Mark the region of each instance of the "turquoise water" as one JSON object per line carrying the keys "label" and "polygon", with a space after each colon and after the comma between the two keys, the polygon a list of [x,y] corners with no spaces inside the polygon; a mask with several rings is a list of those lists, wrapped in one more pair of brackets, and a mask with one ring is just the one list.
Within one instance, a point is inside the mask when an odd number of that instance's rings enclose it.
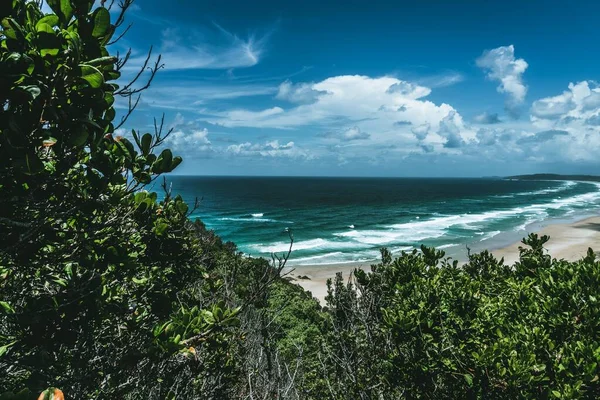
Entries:
{"label": "turquoise water", "polygon": [[575,219],[584,215],[597,214],[600,210],[600,187],[599,183],[564,181],[517,181],[494,179],[350,178],[200,177],[171,176],[173,192],[181,194],[190,204],[197,197],[202,200],[200,208],[193,214],[226,240],[234,241],[241,251],[252,256],[270,256],[271,252],[281,253],[288,250],[290,231],[295,241],[289,265],[307,265],[371,261],[379,258],[379,247],[386,247],[396,253],[424,244],[444,249],[450,255],[460,258],[466,256],[466,247],[473,249],[496,248],[525,236],[532,226],[553,219]]}

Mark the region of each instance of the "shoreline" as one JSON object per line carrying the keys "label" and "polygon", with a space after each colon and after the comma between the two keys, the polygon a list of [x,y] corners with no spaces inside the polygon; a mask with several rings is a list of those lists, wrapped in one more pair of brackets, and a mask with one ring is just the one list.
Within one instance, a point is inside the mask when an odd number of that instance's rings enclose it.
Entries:
{"label": "shoreline", "polygon": [[[585,256],[589,247],[600,252],[600,216],[595,215],[573,221],[545,221],[530,227],[523,234],[524,238],[530,233],[550,236],[550,240],[546,245],[547,252],[554,258],[575,261]],[[362,262],[338,264],[303,265],[286,267],[282,272],[293,279],[292,282],[299,285],[309,292],[323,304],[327,291],[326,283],[327,279],[334,278],[337,272],[342,272],[346,280],[356,268],[370,270],[371,264],[376,264],[380,260],[375,260],[371,262]],[[519,257],[518,247],[522,245],[521,238],[508,244],[489,251],[498,259],[504,258],[506,264],[513,264]],[[475,253],[484,249],[473,249]],[[460,257],[453,257],[462,261]],[[446,254],[451,258],[452,254]]]}

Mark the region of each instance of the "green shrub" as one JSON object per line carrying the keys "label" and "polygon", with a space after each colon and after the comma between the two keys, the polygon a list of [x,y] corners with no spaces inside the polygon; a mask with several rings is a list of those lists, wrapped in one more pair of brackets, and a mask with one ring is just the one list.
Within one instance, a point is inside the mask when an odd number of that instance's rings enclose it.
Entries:
{"label": "green shrub", "polygon": [[[444,258],[443,252],[423,247],[421,253],[414,251],[393,260],[388,252],[383,251],[383,263],[374,266],[371,275],[357,270],[355,287],[344,287],[340,277],[332,284],[328,303],[338,334],[329,341],[331,356],[328,361],[333,368],[347,368],[338,375],[342,385],[357,396],[395,398],[400,395],[409,398],[597,398],[600,394],[600,304],[597,293],[600,282],[600,266],[591,250],[583,260],[574,262],[553,259],[543,251],[543,246],[549,238],[531,235],[522,242],[532,248],[520,248],[520,261],[509,267],[486,252],[472,256],[464,267]],[[351,380],[364,374],[364,379]]]}

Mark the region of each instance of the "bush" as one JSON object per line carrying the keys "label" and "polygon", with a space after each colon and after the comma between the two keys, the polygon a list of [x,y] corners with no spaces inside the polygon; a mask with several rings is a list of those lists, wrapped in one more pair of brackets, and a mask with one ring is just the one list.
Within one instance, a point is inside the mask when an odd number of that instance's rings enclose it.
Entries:
{"label": "bush", "polygon": [[472,256],[465,266],[444,258],[443,252],[424,247],[421,253],[414,251],[393,260],[387,251],[383,251],[383,263],[373,266],[372,274],[356,271],[355,286],[344,286],[339,276],[331,285],[328,303],[337,334],[329,339],[329,364],[338,371],[330,380],[342,378],[340,391],[353,391],[355,397],[416,398],[598,398],[600,394],[600,304],[597,293],[600,282],[600,266],[591,250],[585,258],[577,262],[552,259],[544,253],[543,246],[549,238],[531,235],[522,242],[532,248],[520,247],[520,261],[509,267],[486,252]]}

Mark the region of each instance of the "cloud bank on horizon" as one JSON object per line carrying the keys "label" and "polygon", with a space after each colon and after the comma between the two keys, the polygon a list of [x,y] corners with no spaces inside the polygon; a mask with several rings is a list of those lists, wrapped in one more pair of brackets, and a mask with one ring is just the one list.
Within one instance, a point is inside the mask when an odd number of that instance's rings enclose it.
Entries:
{"label": "cloud bank on horizon", "polygon": [[[286,45],[276,39],[287,27],[284,19],[272,23],[259,34],[252,31],[246,35],[233,33],[215,22],[187,28],[183,22],[177,29],[164,27],[155,38],[163,55],[165,70],[143,98],[138,119],[134,119],[131,128],[153,114],[165,112],[174,131],[167,143],[186,160],[183,173],[267,174],[280,175],[502,175],[512,173],[546,171],[595,173],[600,142],[600,86],[590,77],[580,80],[565,80],[562,88],[554,81],[550,86],[534,76],[542,66],[527,61],[529,55],[513,42],[493,47],[480,47],[463,56],[454,56],[448,66],[422,67],[407,70],[407,61],[382,73],[379,64],[389,64],[385,57],[359,61],[360,47],[341,68],[336,64],[320,65],[317,60],[307,58],[303,64],[286,63],[284,72],[276,51]],[[135,49],[130,68],[140,63],[147,36],[129,43]],[[142,21],[153,18],[138,7],[131,18]],[[288,32],[287,41],[303,39]],[[293,58],[302,59],[302,55],[294,51]]]}

